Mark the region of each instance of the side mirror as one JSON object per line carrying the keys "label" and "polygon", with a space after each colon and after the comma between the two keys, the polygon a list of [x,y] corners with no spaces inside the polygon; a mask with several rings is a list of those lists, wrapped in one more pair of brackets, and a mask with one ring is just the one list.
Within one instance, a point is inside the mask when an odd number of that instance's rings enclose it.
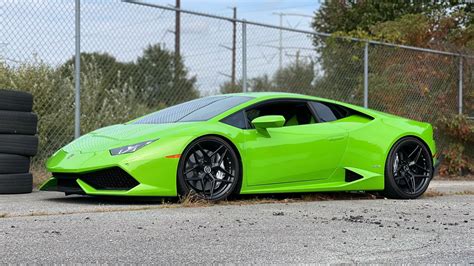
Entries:
{"label": "side mirror", "polygon": [[285,123],[285,119],[283,116],[279,115],[269,115],[267,116],[263,116],[255,118],[251,123],[258,131],[262,131],[266,132],[267,127],[268,128],[275,128],[282,127]]}

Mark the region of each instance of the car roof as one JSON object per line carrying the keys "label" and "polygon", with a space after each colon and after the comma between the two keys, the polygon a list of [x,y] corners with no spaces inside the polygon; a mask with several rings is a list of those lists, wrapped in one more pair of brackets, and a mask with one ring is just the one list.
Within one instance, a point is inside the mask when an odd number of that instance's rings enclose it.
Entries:
{"label": "car roof", "polygon": [[263,99],[263,98],[267,99],[276,98],[293,98],[310,99],[314,99],[327,100],[321,98],[305,95],[295,93],[277,92],[247,92],[243,93],[237,93],[225,94],[223,95],[230,96],[241,96],[250,97],[258,99]]}

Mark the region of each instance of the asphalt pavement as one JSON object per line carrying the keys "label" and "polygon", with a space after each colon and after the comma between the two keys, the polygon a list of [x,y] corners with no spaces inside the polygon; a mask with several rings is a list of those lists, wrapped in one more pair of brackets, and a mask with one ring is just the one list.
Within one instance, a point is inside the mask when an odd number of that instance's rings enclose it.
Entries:
{"label": "asphalt pavement", "polygon": [[224,204],[187,207],[177,204],[162,204],[158,202],[121,202],[78,196],[65,197],[62,193],[37,192],[23,195],[0,195],[0,263],[114,263],[165,264],[256,263],[411,263],[474,263],[474,245],[473,238],[474,218],[472,205],[474,182],[447,184],[436,180],[427,196],[417,200],[363,199],[354,200],[340,199],[326,201],[261,203]]}

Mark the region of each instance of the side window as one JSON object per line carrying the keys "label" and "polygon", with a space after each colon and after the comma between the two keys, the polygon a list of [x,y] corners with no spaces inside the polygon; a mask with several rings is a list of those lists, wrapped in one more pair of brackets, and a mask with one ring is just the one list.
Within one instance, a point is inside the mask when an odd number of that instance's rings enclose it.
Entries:
{"label": "side window", "polygon": [[284,126],[292,126],[308,124],[315,123],[315,120],[311,111],[306,101],[276,101],[274,102],[270,102],[251,108],[246,111],[247,122],[251,129],[252,128],[251,121],[256,118],[261,116],[272,115],[280,115],[284,117],[286,121]]}
{"label": "side window", "polygon": [[221,120],[221,122],[238,128],[245,129],[246,127],[246,123],[244,111],[240,111],[238,112],[228,116]]}
{"label": "side window", "polygon": [[335,105],[335,104],[319,102],[311,102],[311,104],[315,110],[320,120],[320,122],[329,122],[337,120],[348,116],[351,114],[349,110],[341,106]]}

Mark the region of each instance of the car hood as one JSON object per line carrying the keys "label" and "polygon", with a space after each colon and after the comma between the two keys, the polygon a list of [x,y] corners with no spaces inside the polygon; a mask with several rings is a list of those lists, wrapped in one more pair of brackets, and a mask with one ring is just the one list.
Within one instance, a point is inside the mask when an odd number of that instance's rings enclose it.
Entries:
{"label": "car hood", "polygon": [[187,123],[150,124],[123,124],[111,126],[99,129],[89,133],[75,140],[63,148],[63,150],[69,153],[88,153],[102,151],[142,142],[144,141],[160,139],[167,135],[175,134],[186,128],[192,127],[193,122]]}

